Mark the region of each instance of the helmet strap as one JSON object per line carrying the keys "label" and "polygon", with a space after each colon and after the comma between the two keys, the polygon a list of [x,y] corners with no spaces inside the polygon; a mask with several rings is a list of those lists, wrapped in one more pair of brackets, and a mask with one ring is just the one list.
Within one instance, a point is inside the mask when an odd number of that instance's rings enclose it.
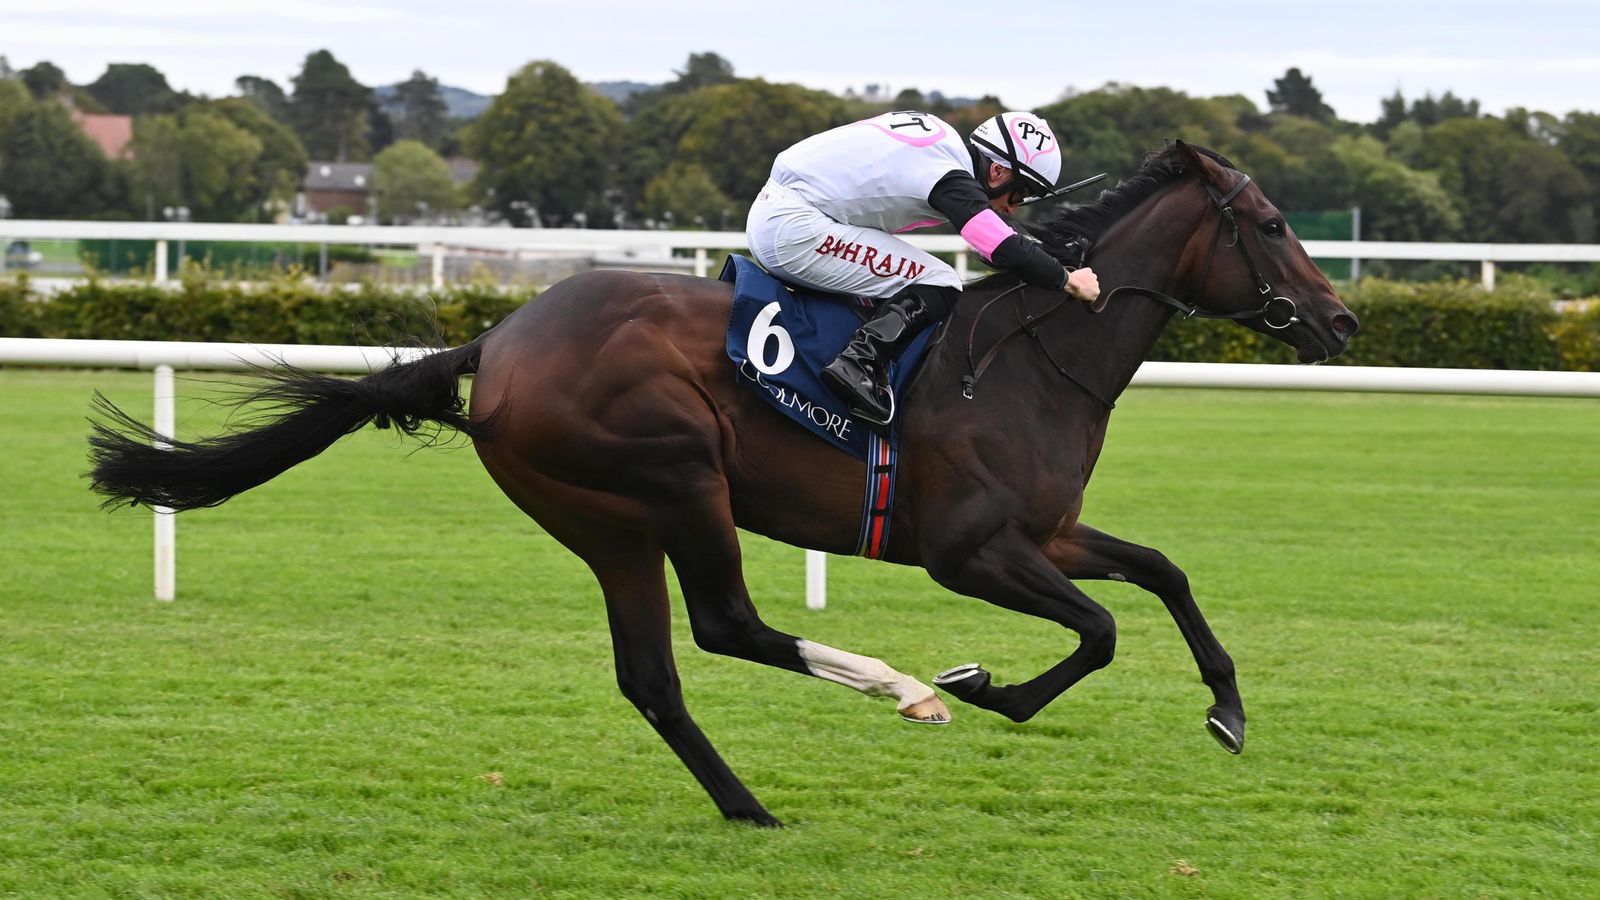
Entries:
{"label": "helmet strap", "polygon": [[974,168],[980,185],[991,200],[1007,195],[1016,187],[1016,170],[1012,168],[1013,177],[1003,182],[998,186],[991,186],[988,175],[991,164],[1004,165],[978,150],[976,147],[970,147],[974,163]]}

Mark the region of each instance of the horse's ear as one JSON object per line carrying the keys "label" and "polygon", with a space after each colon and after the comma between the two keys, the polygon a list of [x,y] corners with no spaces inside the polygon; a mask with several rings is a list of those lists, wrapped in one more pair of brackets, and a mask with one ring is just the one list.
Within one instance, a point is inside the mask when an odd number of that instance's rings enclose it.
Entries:
{"label": "horse's ear", "polygon": [[1184,162],[1185,171],[1193,173],[1203,181],[1219,186],[1221,185],[1222,168],[1212,159],[1181,140],[1176,140],[1175,145],[1177,150]]}

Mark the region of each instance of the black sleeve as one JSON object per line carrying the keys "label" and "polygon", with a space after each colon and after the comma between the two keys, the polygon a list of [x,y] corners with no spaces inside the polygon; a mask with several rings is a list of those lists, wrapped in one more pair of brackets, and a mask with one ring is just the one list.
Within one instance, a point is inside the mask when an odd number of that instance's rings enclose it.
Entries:
{"label": "black sleeve", "polygon": [[[1019,234],[1014,234],[997,245],[988,262],[996,268],[1015,273],[1031,284],[1055,290],[1065,289],[1066,275],[1064,266],[1032,241]],[[954,169],[936,183],[928,198],[929,205],[937,212],[946,217],[958,232],[975,217],[990,208],[988,198],[976,179],[964,171]]]}
{"label": "black sleeve", "polygon": [[973,218],[989,207],[987,196],[976,180],[965,171],[953,170],[941,178],[932,189],[928,198],[929,206],[947,218],[958,232]]}

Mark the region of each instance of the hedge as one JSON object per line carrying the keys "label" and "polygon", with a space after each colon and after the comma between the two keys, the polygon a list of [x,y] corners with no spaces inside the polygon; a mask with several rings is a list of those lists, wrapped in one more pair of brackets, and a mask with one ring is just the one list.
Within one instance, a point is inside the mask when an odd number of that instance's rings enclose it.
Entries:
{"label": "hedge", "polygon": [[[1361,328],[1346,353],[1334,361],[1346,365],[1600,371],[1600,301],[1558,302],[1552,292],[1527,278],[1507,277],[1492,292],[1468,281],[1419,283],[1366,279],[1340,296],[1361,320]],[[1163,360],[1274,363],[1293,362],[1293,352],[1279,341],[1231,323],[1200,319],[1174,320],[1157,344],[1150,358]]]}
{"label": "hedge", "polygon": [[25,278],[0,282],[0,336],[101,339],[327,344],[376,344],[432,342],[439,336],[449,346],[467,342],[534,297],[534,290],[504,290],[493,284],[469,284],[423,293],[365,283],[352,288],[323,286],[300,277],[284,276],[244,285],[226,281],[201,268],[190,265],[177,286],[89,279],[48,297],[36,294]]}
{"label": "hedge", "polygon": [[[455,286],[425,294],[367,284],[352,289],[327,287],[289,275],[241,286],[202,268],[190,266],[177,287],[90,279],[49,297],[38,296],[25,277],[0,280],[0,336],[281,343],[380,344],[430,340],[437,328],[450,346],[468,341],[535,296],[533,290],[507,291],[489,283]],[[1363,325],[1340,364],[1379,366],[1600,370],[1600,300],[1559,303],[1551,292],[1530,279],[1510,275],[1492,292],[1470,281],[1418,283],[1365,279],[1343,296]],[[1292,362],[1292,350],[1275,340],[1231,323],[1197,319],[1172,321],[1150,357],[1164,360],[1276,363]]]}

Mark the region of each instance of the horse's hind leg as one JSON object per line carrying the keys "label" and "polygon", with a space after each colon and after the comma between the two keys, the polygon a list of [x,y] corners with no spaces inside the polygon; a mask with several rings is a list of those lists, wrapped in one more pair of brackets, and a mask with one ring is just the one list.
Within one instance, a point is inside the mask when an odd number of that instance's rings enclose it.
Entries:
{"label": "horse's hind leg", "polygon": [[1044,547],[1046,554],[1068,578],[1127,581],[1157,595],[1176,622],[1195,659],[1204,683],[1212,690],[1216,704],[1208,711],[1207,727],[1218,742],[1232,753],[1239,753],[1243,747],[1245,716],[1236,683],[1234,664],[1210,629],[1193,597],[1186,574],[1158,551],[1122,540],[1079,523]]}
{"label": "horse's hind leg", "polygon": [[670,609],[660,545],[651,539],[618,531],[598,543],[603,549],[585,547],[580,553],[593,569],[603,589],[612,638],[617,678],[621,690],[693,773],[725,817],[771,827],[781,825],[736,777],[691,718],[684,703],[670,643]]}
{"label": "horse's hind leg", "polygon": [[868,695],[895,698],[900,715],[909,722],[941,725],[950,721],[950,711],[931,688],[878,660],[812,642],[771,628],[758,616],[743,579],[738,537],[727,502],[726,484],[705,485],[688,508],[681,509],[660,529],[683,591],[697,645],[709,652],[745,659],[843,684]]}

